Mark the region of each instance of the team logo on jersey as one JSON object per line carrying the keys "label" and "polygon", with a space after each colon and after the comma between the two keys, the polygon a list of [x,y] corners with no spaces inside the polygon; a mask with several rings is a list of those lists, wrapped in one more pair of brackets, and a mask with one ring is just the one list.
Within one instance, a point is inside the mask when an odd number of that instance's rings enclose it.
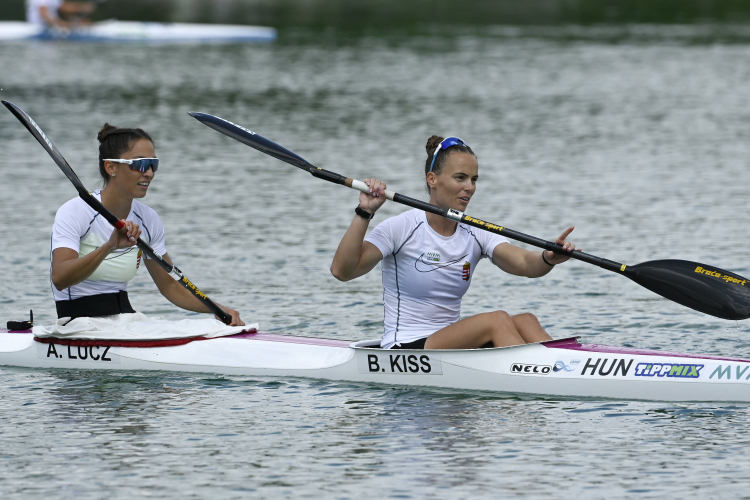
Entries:
{"label": "team logo on jersey", "polygon": [[450,268],[466,258],[469,254],[459,257],[458,259],[442,262],[440,254],[436,252],[424,252],[415,262],[415,269],[419,272],[426,273],[436,271],[441,269]]}
{"label": "team logo on jersey", "polygon": [[467,282],[470,278],[470,270],[471,266],[470,262],[466,261],[463,266],[462,271],[462,279]]}
{"label": "team logo on jersey", "polygon": [[138,269],[140,265],[143,252],[139,249],[137,257],[136,269]]}

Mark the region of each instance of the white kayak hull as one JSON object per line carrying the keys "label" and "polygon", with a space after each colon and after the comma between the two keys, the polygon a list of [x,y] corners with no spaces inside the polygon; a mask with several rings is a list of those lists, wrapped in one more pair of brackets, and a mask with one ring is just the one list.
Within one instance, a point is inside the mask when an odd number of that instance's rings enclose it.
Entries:
{"label": "white kayak hull", "polygon": [[33,368],[92,369],[98,370],[196,372],[233,375],[302,377],[342,381],[433,387],[558,397],[672,401],[750,401],[750,360],[724,358],[581,344],[572,338],[537,344],[491,349],[427,351],[385,350],[377,348],[377,341],[353,342],[264,334],[246,334],[193,342],[182,346],[149,348],[117,347],[78,347],[36,342],[31,333],[9,333],[0,329],[0,365]]}
{"label": "white kayak hull", "polygon": [[272,42],[277,38],[276,30],[270,27],[230,25],[172,23],[151,23],[109,20],[79,27],[73,30],[47,30],[34,24],[19,22],[0,22],[0,41],[41,40],[63,40],[84,42],[189,43],[225,43]]}

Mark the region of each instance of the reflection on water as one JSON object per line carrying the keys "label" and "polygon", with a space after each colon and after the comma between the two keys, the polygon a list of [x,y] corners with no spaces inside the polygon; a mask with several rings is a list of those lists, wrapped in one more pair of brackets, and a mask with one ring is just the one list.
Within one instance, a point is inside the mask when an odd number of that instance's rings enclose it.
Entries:
{"label": "reflection on water", "polygon": [[[322,490],[338,496],[381,497],[388,495],[460,497],[489,496],[499,487],[513,495],[534,496],[551,493],[562,486],[568,491],[600,496],[605,492],[624,497],[638,490],[677,494],[690,491],[694,480],[705,487],[718,487],[731,478],[737,484],[747,480],[747,470],[733,458],[746,446],[747,405],[675,404],[558,400],[385,387],[290,379],[276,380],[258,378],[40,371],[18,370],[2,371],[2,413],[9,416],[3,429],[4,453],[3,490],[19,498],[67,486],[83,498],[98,498],[103,484],[119,496],[156,494],[172,496],[222,494],[232,496],[248,490],[264,496],[316,496]],[[35,412],[32,420],[17,409]]]}
{"label": "reflection on water", "polygon": [[[235,307],[266,331],[357,340],[378,337],[382,328],[381,280],[377,272],[350,283],[335,282],[328,270],[337,242],[350,222],[358,194],[321,181],[214,132],[187,116],[187,111],[204,111],[235,121],[287,147],[317,165],[359,179],[377,175],[399,193],[424,196],[420,170],[426,138],[433,133],[457,135],[469,141],[479,156],[481,181],[467,213],[540,237],[555,238],[562,228],[575,223],[575,242],[588,252],[630,264],[664,258],[692,259],[750,276],[745,201],[748,197],[750,40],[741,27],[726,28],[738,35],[710,38],[713,27],[498,28],[437,34],[343,37],[299,30],[272,46],[172,47],[0,44],[0,96],[21,106],[40,124],[90,190],[97,186],[95,134],[104,122],[141,126],[153,134],[163,165],[145,201],[159,212],[166,226],[169,253],[184,272],[214,299]],[[749,472],[739,457],[747,443],[747,405],[672,404],[536,398],[309,381],[201,375],[40,371],[1,368],[0,375],[1,491],[5,499],[55,495],[82,498],[153,496],[294,497],[497,497],[497,492],[530,497],[565,493],[596,497],[689,496],[700,487],[738,493]],[[483,263],[462,306],[465,315],[496,309],[535,312],[555,338],[580,335],[584,341],[750,358],[747,325],[707,317],[660,298],[621,277],[582,263],[567,263],[542,280],[515,279]],[[4,277],[0,319],[22,319],[32,307],[39,322],[55,318],[48,278],[49,232],[56,208],[76,193],[51,160],[9,113],[0,114],[0,217],[4,230],[0,272]],[[145,273],[131,285],[133,305],[150,316],[185,317],[161,297]],[[378,220],[404,209],[389,202]]]}

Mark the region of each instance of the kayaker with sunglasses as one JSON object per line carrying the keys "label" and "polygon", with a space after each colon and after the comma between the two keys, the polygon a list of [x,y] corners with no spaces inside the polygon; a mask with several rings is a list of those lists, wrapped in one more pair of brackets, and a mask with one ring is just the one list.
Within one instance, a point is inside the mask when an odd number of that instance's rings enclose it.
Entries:
{"label": "kayaker with sunglasses", "polygon": [[[546,275],[556,265],[567,261],[570,257],[547,251],[529,251],[513,245],[504,237],[416,209],[411,210],[381,222],[365,237],[370,220],[385,201],[386,184],[375,178],[365,180],[370,189],[370,194],[362,193],[352,223],[340,243],[333,260],[331,272],[339,280],[348,281],[368,273],[382,260],[384,315],[384,334],[381,347],[391,349],[462,349],[489,346],[497,347],[537,342],[552,339],[531,312],[513,315],[501,310],[459,319],[461,300],[468,288],[479,260],[485,256],[506,273],[534,278]],[[431,205],[464,212],[475,192],[478,175],[477,156],[461,138],[431,136],[426,145],[425,177]],[[555,241],[571,252],[576,246],[566,239],[574,228],[570,226]]]}
{"label": "kayaker with sunglasses", "polygon": [[[127,283],[135,276],[144,256],[135,244],[139,236],[167,261],[171,263],[165,244],[164,228],[156,212],[138,200],[145,197],[159,166],[153,141],[146,132],[138,128],[118,128],[105,123],[98,135],[99,145],[99,170],[105,187],[92,193],[110,211],[126,223],[119,232],[79,197],[69,200],[57,211],[51,237],[51,280],[58,318],[108,316],[123,313],[134,313],[127,294]],[[144,264],[162,295],[178,307],[197,312],[210,312],[197,298],[166,273],[160,266],[146,258]],[[232,318],[231,326],[244,326],[237,311],[221,306]]]}

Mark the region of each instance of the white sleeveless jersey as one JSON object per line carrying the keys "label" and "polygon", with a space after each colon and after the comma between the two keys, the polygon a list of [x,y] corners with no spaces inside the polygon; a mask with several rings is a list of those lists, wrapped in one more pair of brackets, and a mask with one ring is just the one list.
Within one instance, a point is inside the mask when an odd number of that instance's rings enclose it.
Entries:
{"label": "white sleeveless jersey", "polygon": [[[83,257],[101,246],[109,239],[114,228],[99,214],[89,206],[81,198],[77,197],[68,201],[58,209],[52,230],[51,241],[51,251],[62,247],[72,249],[79,253],[79,257]],[[51,285],[55,301],[76,299],[81,297],[109,293],[116,293],[127,289],[127,282],[135,276],[142,259],[142,252],[134,246],[110,253],[91,276],[82,282],[60,291]],[[137,223],[141,230],[141,239],[149,244],[158,256],[167,253],[164,240],[164,227],[155,211],[137,200],[133,200],[130,213],[126,220]],[[101,202],[100,189],[91,194]]]}
{"label": "white sleeveless jersey", "polygon": [[58,10],[64,2],[64,0],[26,0],[26,12],[27,22],[40,26],[45,26],[45,23],[40,13],[40,7],[47,7],[49,15],[54,18],[58,18]]}
{"label": "white sleeveless jersey", "polygon": [[508,242],[507,238],[459,223],[456,231],[451,237],[445,237],[435,232],[429,225],[424,212],[414,209],[388,219],[377,225],[365,239],[377,247],[383,255],[382,268],[384,315],[384,336],[380,346],[390,349],[395,343],[404,344],[423,338],[459,320],[461,300],[470,285],[472,276],[480,259],[484,257],[491,258],[495,247],[499,244]]}

